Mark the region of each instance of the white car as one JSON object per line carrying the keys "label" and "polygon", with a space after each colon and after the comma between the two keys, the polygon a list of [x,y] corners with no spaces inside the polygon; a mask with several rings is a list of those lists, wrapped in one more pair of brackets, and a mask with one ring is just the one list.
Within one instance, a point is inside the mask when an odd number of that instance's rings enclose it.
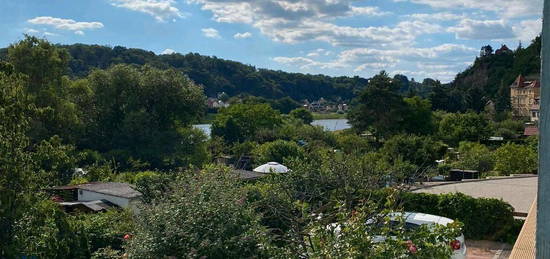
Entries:
{"label": "white car", "polygon": [[[413,228],[423,225],[432,225],[437,224],[446,226],[448,224],[453,222],[453,220],[448,218],[429,214],[410,212],[395,212],[390,214],[389,213],[390,220],[395,219],[396,221],[400,218],[404,219],[405,228],[415,229]],[[451,259],[462,259],[466,258],[466,254],[467,250],[465,243],[464,235],[462,234],[452,241],[450,245],[453,250],[453,255],[452,253]],[[384,237],[379,237],[382,239]]]}

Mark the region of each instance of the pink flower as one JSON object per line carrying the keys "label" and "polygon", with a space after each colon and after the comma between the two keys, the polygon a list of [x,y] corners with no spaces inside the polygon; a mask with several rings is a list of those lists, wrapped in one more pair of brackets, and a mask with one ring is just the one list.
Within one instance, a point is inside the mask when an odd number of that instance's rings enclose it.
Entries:
{"label": "pink flower", "polygon": [[413,254],[417,253],[418,250],[414,243],[410,240],[407,240],[405,244],[406,244],[410,253]]}

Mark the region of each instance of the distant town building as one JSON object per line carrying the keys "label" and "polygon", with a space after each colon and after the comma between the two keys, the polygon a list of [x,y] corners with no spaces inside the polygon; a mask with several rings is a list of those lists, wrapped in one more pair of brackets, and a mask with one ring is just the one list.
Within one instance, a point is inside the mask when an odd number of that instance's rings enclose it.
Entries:
{"label": "distant town building", "polygon": [[[531,118],[533,114],[533,108],[536,108],[536,106],[540,97],[540,81],[536,80],[527,80],[520,74],[510,87],[510,94],[512,110],[514,117],[520,117]],[[536,116],[538,119],[538,107],[535,112],[537,112]]]}
{"label": "distant town building", "polygon": [[229,106],[229,104],[224,102],[223,101],[216,98],[212,98],[212,97],[207,99],[207,107],[211,109],[215,109],[224,108]]}

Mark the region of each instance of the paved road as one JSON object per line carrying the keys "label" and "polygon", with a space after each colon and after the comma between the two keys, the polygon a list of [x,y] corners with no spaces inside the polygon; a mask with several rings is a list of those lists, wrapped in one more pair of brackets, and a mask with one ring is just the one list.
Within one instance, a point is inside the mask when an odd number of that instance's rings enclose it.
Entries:
{"label": "paved road", "polygon": [[513,206],[516,212],[522,212],[527,213],[536,196],[537,190],[537,185],[538,177],[517,178],[512,177],[508,178],[482,181],[462,182],[451,184],[429,186],[413,191],[414,192],[420,192],[438,194],[460,192],[475,197],[500,198],[509,203]]}

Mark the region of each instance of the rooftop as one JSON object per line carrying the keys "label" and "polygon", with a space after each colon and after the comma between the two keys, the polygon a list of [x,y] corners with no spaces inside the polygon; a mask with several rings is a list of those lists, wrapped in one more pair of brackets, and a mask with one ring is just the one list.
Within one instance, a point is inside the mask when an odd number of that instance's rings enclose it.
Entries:
{"label": "rooftop", "polygon": [[90,191],[98,193],[120,197],[127,198],[132,199],[130,198],[135,198],[141,196],[142,194],[134,189],[131,185],[127,183],[113,182],[93,182],[89,183],[81,184],[77,185],[61,186],[51,188],[49,189],[56,190],[71,190],[78,189]]}

